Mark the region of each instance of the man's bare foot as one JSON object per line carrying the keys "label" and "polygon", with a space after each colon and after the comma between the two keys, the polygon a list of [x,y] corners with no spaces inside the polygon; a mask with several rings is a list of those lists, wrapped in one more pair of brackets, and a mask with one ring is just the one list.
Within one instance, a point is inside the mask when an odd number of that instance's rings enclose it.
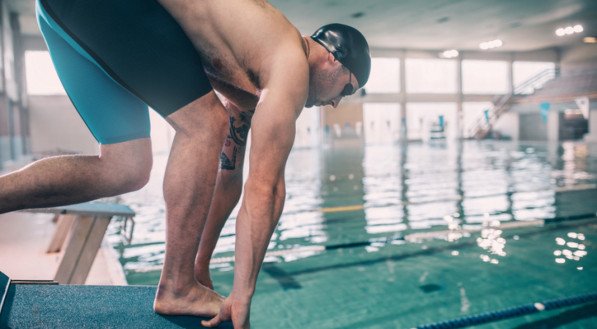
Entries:
{"label": "man's bare foot", "polygon": [[210,277],[209,272],[205,273],[201,273],[197,271],[195,271],[194,279],[200,284],[213,290],[213,284]]}
{"label": "man's bare foot", "polygon": [[194,283],[185,288],[172,289],[166,284],[160,284],[157,290],[156,297],[154,301],[154,312],[165,315],[189,315],[207,317],[214,317],[219,311],[224,298],[212,290],[198,283]]}

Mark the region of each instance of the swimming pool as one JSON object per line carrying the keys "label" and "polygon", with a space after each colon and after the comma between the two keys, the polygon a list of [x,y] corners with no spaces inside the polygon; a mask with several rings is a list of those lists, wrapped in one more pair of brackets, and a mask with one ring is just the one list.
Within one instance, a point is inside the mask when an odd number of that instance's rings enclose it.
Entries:
{"label": "swimming pool", "polygon": [[[410,328],[419,325],[527,303],[597,291],[595,243],[597,239],[597,158],[589,156],[585,144],[571,142],[562,144],[464,141],[451,143],[336,147],[327,149],[297,149],[290,154],[287,170],[287,200],[283,215],[270,243],[253,302],[251,319],[254,328]],[[137,211],[135,234],[131,245],[121,242],[116,225],[111,228],[110,240],[120,253],[129,284],[156,284],[163,261],[165,228],[161,184],[166,156],[157,155],[150,183],[140,191],[122,196],[122,201]],[[568,328],[597,327],[597,304],[593,303],[485,325],[481,328],[541,328],[546,322]],[[215,289],[226,295],[232,287],[235,216],[225,225],[211,268]]]}

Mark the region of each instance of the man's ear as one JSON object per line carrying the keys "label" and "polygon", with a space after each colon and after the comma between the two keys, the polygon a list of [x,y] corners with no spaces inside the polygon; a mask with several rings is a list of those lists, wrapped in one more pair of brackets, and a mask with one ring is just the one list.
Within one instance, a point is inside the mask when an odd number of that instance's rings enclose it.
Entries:
{"label": "man's ear", "polygon": [[339,68],[337,67],[342,67],[342,64],[336,59],[332,53],[328,52],[328,54],[326,60],[327,64],[331,67],[335,69]]}
{"label": "man's ear", "polygon": [[327,61],[331,64],[336,61],[335,57],[334,56],[331,52],[328,52],[327,55]]}

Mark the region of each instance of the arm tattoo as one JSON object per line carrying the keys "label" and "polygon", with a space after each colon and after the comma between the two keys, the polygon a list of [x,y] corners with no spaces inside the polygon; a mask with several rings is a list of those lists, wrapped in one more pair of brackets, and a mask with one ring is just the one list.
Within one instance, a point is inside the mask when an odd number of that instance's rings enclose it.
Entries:
{"label": "arm tattoo", "polygon": [[229,133],[225,141],[222,152],[220,156],[220,167],[224,170],[232,170],[236,169],[237,156],[238,152],[242,152],[244,147],[246,146],[247,138],[250,127],[251,113],[241,112],[240,115],[240,120],[234,116],[230,116],[229,125]]}

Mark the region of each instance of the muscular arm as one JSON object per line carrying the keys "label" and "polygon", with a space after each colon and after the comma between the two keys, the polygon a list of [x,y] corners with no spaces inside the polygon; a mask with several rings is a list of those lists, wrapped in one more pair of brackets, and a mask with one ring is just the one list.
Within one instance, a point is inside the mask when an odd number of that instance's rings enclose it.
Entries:
{"label": "muscular arm", "polygon": [[264,90],[252,121],[252,144],[251,148],[249,177],[245,186],[245,193],[237,220],[236,229],[235,273],[232,294],[236,297],[250,299],[254,292],[256,280],[272,233],[279,220],[285,200],[285,191],[284,170],[289,153],[294,141],[295,131],[295,122],[304,104],[306,90],[294,90],[298,84],[287,81],[298,77],[291,72],[286,72],[277,83],[273,83],[273,87]]}
{"label": "muscular arm", "polygon": [[268,67],[268,72],[262,73],[264,86],[251,124],[251,136],[252,140],[249,173],[240,210],[236,223],[235,265],[233,287],[230,295],[224,302],[217,316],[201,324],[210,327],[216,326],[222,321],[232,319],[235,328],[248,328],[251,300],[255,290],[256,281],[273,231],[279,220],[285,200],[284,168],[295,137],[295,122],[305,103],[308,91],[309,68],[303,50],[291,44],[280,47],[281,52],[268,58],[272,65]]}
{"label": "muscular arm", "polygon": [[288,118],[278,118],[271,120],[256,113],[252,135],[253,145],[251,149],[249,177],[245,186],[245,194],[237,220],[236,229],[236,255],[234,284],[233,291],[242,296],[249,297],[253,295],[256,280],[268,243],[281,214],[285,198],[284,165],[294,139],[294,122]]}

